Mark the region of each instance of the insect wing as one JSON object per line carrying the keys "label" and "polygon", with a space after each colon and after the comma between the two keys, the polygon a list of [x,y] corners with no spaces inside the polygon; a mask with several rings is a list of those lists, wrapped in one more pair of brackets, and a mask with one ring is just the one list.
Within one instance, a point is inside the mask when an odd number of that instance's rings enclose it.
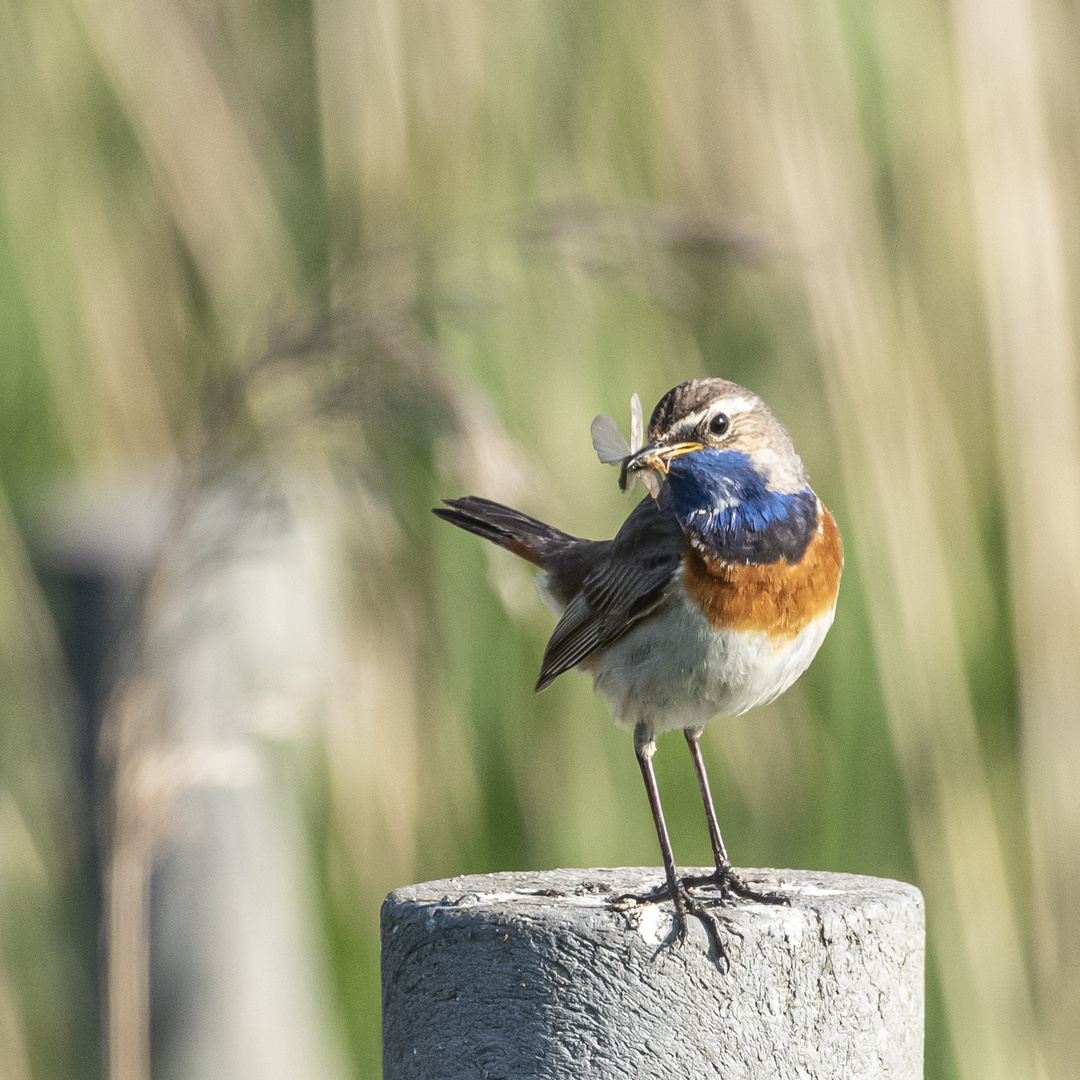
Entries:
{"label": "insect wing", "polygon": [[631,399],[631,434],[630,453],[635,453],[644,446],[644,427],[642,406],[639,396],[635,391]]}
{"label": "insect wing", "polygon": [[619,466],[630,453],[630,449],[615,420],[609,415],[599,415],[592,422],[590,431],[593,446],[601,462],[605,464]]}

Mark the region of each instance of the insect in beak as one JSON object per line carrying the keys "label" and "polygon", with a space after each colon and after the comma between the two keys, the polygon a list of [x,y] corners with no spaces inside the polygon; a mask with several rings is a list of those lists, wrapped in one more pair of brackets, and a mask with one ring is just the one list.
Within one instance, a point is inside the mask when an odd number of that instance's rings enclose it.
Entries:
{"label": "insect in beak", "polygon": [[645,469],[656,470],[665,474],[668,472],[671,460],[675,457],[703,449],[703,444],[695,441],[686,441],[674,444],[650,443],[624,461],[622,468],[625,472],[631,474]]}
{"label": "insect in beak", "polygon": [[644,420],[639,396],[635,393],[631,400],[631,441],[627,443],[614,419],[606,415],[597,416],[592,423],[591,434],[594,447],[601,462],[619,467],[620,471],[619,482],[620,489],[629,496],[639,475],[654,499],[659,495],[660,486],[658,478],[650,471],[633,472],[628,469],[627,464],[644,447]]}

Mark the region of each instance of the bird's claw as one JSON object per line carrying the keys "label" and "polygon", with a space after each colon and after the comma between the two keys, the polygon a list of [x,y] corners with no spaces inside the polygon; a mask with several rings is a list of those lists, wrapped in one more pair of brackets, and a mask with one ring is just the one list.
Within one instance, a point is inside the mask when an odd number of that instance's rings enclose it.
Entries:
{"label": "bird's claw", "polygon": [[622,894],[611,899],[608,905],[618,910],[624,910],[629,907],[644,904],[653,904],[672,899],[668,885],[664,883],[646,893],[640,894],[634,893]]}
{"label": "bird's claw", "polygon": [[675,938],[671,945],[676,948],[681,947],[688,937],[687,914],[695,917],[703,925],[718,965],[722,962],[730,965],[730,957],[722,936],[720,921],[709,908],[722,902],[718,899],[700,899],[692,895],[684,879],[678,879],[677,884],[677,895],[673,896],[667,882],[644,894],[625,894],[612,899],[609,905],[619,910],[642,904],[653,904],[669,901],[673,901]]}
{"label": "bird's claw", "polygon": [[698,900],[691,895],[680,882],[680,888],[683,892],[683,901],[685,912],[676,907],[675,918],[677,930],[677,940],[680,944],[686,939],[688,932],[686,913],[694,916],[702,925],[706,932],[718,965],[722,962],[730,965],[730,959],[727,948],[721,935],[720,921],[704,902]]}
{"label": "bird's claw", "polygon": [[682,883],[688,891],[708,887],[715,888],[720,894],[716,902],[725,903],[740,899],[774,905],[790,906],[790,898],[778,892],[755,890],[733,867],[718,868],[708,875],[681,878]]}

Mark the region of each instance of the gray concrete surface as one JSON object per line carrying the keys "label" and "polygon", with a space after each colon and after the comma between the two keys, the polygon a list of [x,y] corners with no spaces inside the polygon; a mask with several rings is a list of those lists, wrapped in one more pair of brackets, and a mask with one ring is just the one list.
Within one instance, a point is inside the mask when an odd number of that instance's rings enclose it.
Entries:
{"label": "gray concrete surface", "polygon": [[690,919],[690,936],[680,948],[674,944],[670,903],[612,905],[618,894],[646,891],[663,880],[659,868],[618,868],[470,876],[413,885],[389,894],[382,911],[384,1080],[515,1080],[519,1078],[800,1078],[922,1080],[924,915],[921,893],[909,884],[860,876],[796,871],[744,871],[751,883],[787,894],[790,907],[740,902],[716,908],[730,959],[718,962],[698,921]]}

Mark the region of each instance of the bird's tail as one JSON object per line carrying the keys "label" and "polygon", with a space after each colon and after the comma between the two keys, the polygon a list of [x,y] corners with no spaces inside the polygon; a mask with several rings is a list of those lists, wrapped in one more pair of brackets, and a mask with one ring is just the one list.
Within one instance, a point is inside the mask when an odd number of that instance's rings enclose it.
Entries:
{"label": "bird's tail", "polygon": [[461,528],[491,541],[542,568],[550,556],[564,550],[567,546],[580,543],[579,539],[516,510],[495,502],[474,496],[444,501],[446,505],[432,509],[435,515]]}

